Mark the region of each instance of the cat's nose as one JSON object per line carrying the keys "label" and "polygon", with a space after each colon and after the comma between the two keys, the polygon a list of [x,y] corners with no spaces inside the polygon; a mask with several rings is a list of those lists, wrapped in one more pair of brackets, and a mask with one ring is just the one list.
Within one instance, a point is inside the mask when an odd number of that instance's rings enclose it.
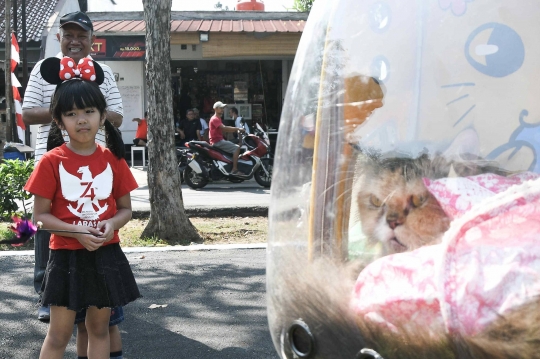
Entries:
{"label": "cat's nose", "polygon": [[389,214],[387,217],[387,222],[389,227],[393,230],[398,226],[403,224],[404,222],[404,218],[403,216],[399,216],[396,212],[396,214]]}

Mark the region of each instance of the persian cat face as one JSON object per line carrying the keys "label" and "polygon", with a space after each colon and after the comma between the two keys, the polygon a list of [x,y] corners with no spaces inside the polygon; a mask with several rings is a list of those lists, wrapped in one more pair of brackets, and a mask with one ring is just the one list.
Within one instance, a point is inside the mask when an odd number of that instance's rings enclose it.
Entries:
{"label": "persian cat face", "polygon": [[412,250],[425,245],[439,243],[444,232],[448,229],[450,221],[436,200],[429,192],[422,181],[422,177],[438,178],[448,175],[449,167],[444,160],[437,161],[431,160],[426,156],[422,156],[416,159],[400,158],[392,158],[384,159],[367,156],[359,163],[361,174],[359,180],[359,190],[357,200],[362,229],[371,244],[380,244],[384,255]]}

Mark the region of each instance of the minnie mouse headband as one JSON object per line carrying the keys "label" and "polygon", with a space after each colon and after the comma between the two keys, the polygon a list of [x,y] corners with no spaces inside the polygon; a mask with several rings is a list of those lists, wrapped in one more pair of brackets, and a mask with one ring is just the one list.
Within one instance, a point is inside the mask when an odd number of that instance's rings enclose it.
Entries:
{"label": "minnie mouse headband", "polygon": [[88,81],[95,82],[100,85],[104,82],[104,72],[100,65],[88,58],[81,59],[77,65],[71,57],[64,57],[61,59],[54,57],[44,59],[40,67],[40,71],[42,76],[45,81],[51,84],[59,84],[67,80],[77,78]]}

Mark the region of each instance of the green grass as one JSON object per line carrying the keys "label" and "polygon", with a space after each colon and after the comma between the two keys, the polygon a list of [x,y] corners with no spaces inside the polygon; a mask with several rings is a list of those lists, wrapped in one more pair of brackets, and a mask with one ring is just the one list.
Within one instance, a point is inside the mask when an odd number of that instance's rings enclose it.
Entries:
{"label": "green grass", "polygon": [[[266,243],[268,221],[267,217],[233,217],[211,218],[194,217],[189,219],[197,229],[203,240],[197,243],[206,244],[235,244],[258,243]],[[156,247],[170,245],[167,241],[162,240],[158,238],[140,238],[140,237],[149,219],[133,219],[125,226],[120,231],[121,245],[124,247]],[[0,239],[12,238],[13,234],[8,228],[11,222],[0,222]],[[33,249],[33,240],[20,247],[14,247],[10,245],[0,245],[0,250],[28,250]],[[172,244],[177,244],[175,240]]]}

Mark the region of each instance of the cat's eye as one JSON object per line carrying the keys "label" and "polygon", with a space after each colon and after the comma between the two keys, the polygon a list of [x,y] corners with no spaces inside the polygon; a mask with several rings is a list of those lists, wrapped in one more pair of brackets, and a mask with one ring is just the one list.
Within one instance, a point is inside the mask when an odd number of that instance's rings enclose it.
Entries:
{"label": "cat's eye", "polygon": [[370,196],[370,201],[371,205],[375,206],[376,207],[381,207],[383,204],[383,202],[377,197],[373,195]]}
{"label": "cat's eye", "polygon": [[419,207],[426,201],[427,197],[423,195],[413,195],[411,201],[414,207],[418,208]]}

